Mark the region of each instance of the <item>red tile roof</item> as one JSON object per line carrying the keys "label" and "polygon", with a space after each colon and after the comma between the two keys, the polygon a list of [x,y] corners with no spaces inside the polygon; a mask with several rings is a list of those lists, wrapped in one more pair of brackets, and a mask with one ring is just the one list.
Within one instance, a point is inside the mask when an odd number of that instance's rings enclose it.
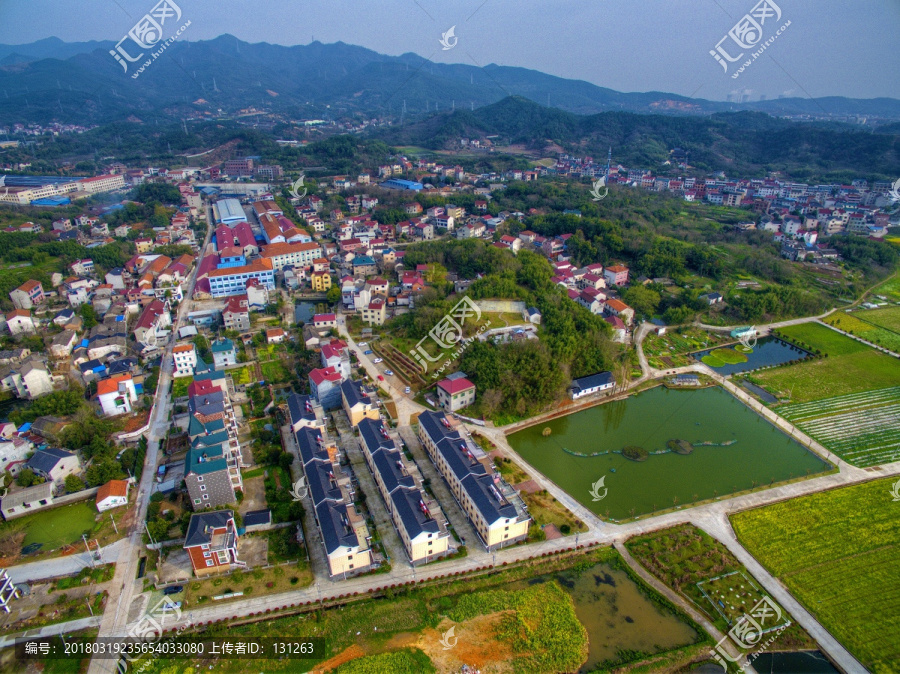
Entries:
{"label": "red tile roof", "polygon": [[97,492],[95,502],[100,503],[108,497],[126,497],[128,490],[128,482],[124,480],[112,480],[100,487]]}
{"label": "red tile roof", "polygon": [[465,378],[452,379],[454,380],[445,379],[438,382],[437,386],[451,395],[476,388],[472,382]]}
{"label": "red tile roof", "polygon": [[310,373],[310,378],[317,386],[321,384],[325,381],[340,382],[341,380],[341,374],[332,366],[328,366],[330,367],[313,369]]}

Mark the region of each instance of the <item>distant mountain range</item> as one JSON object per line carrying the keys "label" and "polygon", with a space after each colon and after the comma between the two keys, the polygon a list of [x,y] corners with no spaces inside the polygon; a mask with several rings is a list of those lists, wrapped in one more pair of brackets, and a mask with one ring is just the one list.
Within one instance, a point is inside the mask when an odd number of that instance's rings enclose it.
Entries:
{"label": "distant mountain range", "polygon": [[577,114],[617,111],[679,115],[707,115],[719,112],[750,110],[778,115],[867,116],[900,120],[900,100],[885,98],[863,100],[834,97],[818,99],[795,98],[737,104],[709,101],[660,92],[622,93],[585,82],[556,77],[534,70],[490,64],[482,68],[461,64],[434,64],[413,53],[394,57],[344,43],[303,45],[288,47],[262,43],[249,44],[227,34],[209,41],[176,41],[135,80],[136,63],[126,73],[109,53],[114,42],[65,43],[55,37],[24,45],[0,45],[0,118],[5,122],[33,122],[102,123],[131,117],[142,121],[185,118],[202,111],[233,113],[249,108],[283,114],[293,118],[400,115],[405,107],[408,118],[437,110],[474,109],[514,95]]}

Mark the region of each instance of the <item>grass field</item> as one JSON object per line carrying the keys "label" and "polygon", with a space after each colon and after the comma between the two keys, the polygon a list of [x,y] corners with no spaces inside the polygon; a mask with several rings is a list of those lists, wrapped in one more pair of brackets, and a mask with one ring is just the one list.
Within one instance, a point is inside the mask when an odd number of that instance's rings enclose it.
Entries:
{"label": "grass field", "polygon": [[[687,599],[704,613],[724,633],[747,610],[751,609],[764,595],[743,566],[721,543],[700,529],[689,523],[630,538],[626,543],[627,549],[649,572]],[[776,644],[779,649],[794,650],[812,647],[814,643],[799,625],[794,624],[780,635]]]}
{"label": "grass field", "polygon": [[844,312],[837,312],[826,318],[825,322],[879,346],[895,351],[900,351],[900,324],[900,308],[891,308],[866,311]]}
{"label": "grass field", "polygon": [[900,334],[900,307],[894,306],[883,308],[854,312],[856,316],[865,321],[876,325]]}
{"label": "grass field", "polygon": [[74,504],[46,510],[5,522],[0,527],[0,538],[18,532],[25,532],[25,537],[21,544],[23,548],[33,544],[39,544],[43,550],[55,549],[67,544],[80,542],[82,534],[93,532],[97,513],[93,500],[89,499]]}
{"label": "grass field", "polygon": [[900,520],[897,502],[891,499],[892,480],[886,479],[819,493],[732,515],[732,525],[742,544],[789,588],[794,596],[871,672],[896,672],[900,656]]}
{"label": "grass field", "polygon": [[282,383],[290,380],[290,372],[281,361],[277,361],[260,362],[260,368],[267,383]]}
{"label": "grass field", "polygon": [[900,275],[898,275],[879,286],[872,291],[872,295],[877,298],[882,297],[888,300],[892,300],[896,302],[900,302]]}
{"label": "grass field", "polygon": [[810,322],[780,329],[779,332],[793,340],[801,342],[815,350],[819,350],[832,357],[867,351],[868,347],[835,331],[814,322]]}
{"label": "grass field", "polygon": [[[170,660],[161,658],[146,661],[146,674],[183,674],[204,670],[214,662],[217,673],[326,671],[362,674],[438,672],[459,672],[464,662],[485,671],[515,673],[577,671],[588,655],[587,627],[579,619],[573,596],[556,581],[564,574],[566,586],[584,577],[592,589],[597,583],[596,563],[603,563],[616,570],[627,570],[620,557],[610,548],[503,569],[491,575],[450,579],[432,586],[387,589],[383,597],[241,625],[214,625],[203,628],[204,637],[232,636],[237,630],[246,639],[290,635],[297,638],[319,637],[314,660],[273,659],[255,661],[251,670],[246,661],[231,659]],[[604,606],[603,601],[616,601],[624,592],[636,591],[647,598],[663,615],[661,625],[673,620],[686,623],[694,636],[667,651],[638,636],[610,634],[613,643],[624,643],[622,650],[614,652],[618,665],[665,657],[687,661],[711,643],[702,631],[651,589],[638,580],[608,594],[598,589],[595,601],[599,612],[620,623],[619,605]],[[452,626],[455,630],[454,648],[442,649],[441,635]],[[529,582],[539,577],[546,582]],[[646,645],[635,651],[638,642]]]}
{"label": "grass field", "polygon": [[748,376],[749,381],[765,388],[779,397],[790,397],[793,402],[805,402],[894,386],[900,379],[900,360],[879,352],[821,325],[810,323],[783,329],[783,333],[827,354],[825,358],[808,360],[798,364],[761,371]]}
{"label": "grass field", "polygon": [[172,380],[171,394],[174,399],[187,396],[188,388],[193,381],[193,377],[179,377]]}
{"label": "grass field", "polygon": [[900,386],[777,407],[777,412],[793,423],[833,452],[852,464],[863,467],[900,460]]}

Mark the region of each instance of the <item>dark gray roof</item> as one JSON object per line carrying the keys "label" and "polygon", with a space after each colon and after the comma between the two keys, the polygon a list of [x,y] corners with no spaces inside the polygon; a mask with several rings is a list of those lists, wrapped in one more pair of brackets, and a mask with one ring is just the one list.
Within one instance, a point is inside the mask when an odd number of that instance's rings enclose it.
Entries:
{"label": "dark gray roof", "polygon": [[0,502],[0,507],[5,510],[22,505],[26,503],[33,503],[42,500],[49,500],[52,498],[53,482],[43,482],[43,483],[15,491],[10,492],[2,498],[2,502]]}
{"label": "dark gray roof", "polygon": [[315,460],[307,463],[304,467],[312,501],[317,505],[325,501],[337,502],[343,499],[342,492],[333,480],[333,467],[329,461]]}
{"label": "dark gray roof", "polygon": [[613,375],[610,371],[606,371],[573,380],[571,388],[575,391],[580,391],[606,385],[615,384],[615,380]]}
{"label": "dark gray roof", "polygon": [[307,409],[307,403],[311,401],[311,397],[307,395],[301,395],[292,393],[287,400],[291,423],[293,425],[303,420],[315,422],[317,417],[312,409]]}
{"label": "dark gray roof", "polygon": [[97,359],[94,359],[81,364],[79,368],[83,374],[90,372],[96,369],[103,369],[107,367],[103,362]]}
{"label": "dark gray roof", "polygon": [[371,404],[371,400],[367,394],[363,392],[362,385],[358,382],[351,380],[345,380],[341,385],[342,395],[350,408],[357,404]]}
{"label": "dark gray roof", "polygon": [[200,414],[207,416],[225,412],[224,398],[224,394],[221,392],[212,393],[191,398],[189,402],[189,412],[192,414]]}
{"label": "dark gray roof", "polygon": [[492,476],[485,474],[480,476],[472,474],[463,480],[463,485],[486,520],[491,523],[501,518],[516,519],[517,515],[515,507],[501,496],[499,490],[493,486]]}
{"label": "dark gray roof", "polygon": [[46,449],[37,451],[27,462],[25,466],[36,472],[47,474],[63,459],[75,456],[75,454],[62,449],[50,447]]}
{"label": "dark gray roof", "polygon": [[380,448],[396,449],[396,445],[392,439],[384,437],[383,431],[384,427],[382,421],[368,418],[363,418],[358,425],[360,435],[366,446],[370,454],[373,454]]}
{"label": "dark gray roof", "polygon": [[389,494],[400,487],[415,488],[415,482],[411,476],[403,469],[402,455],[398,450],[380,449],[373,454],[373,463],[375,468],[378,472]]}
{"label": "dark gray roof", "polygon": [[210,543],[211,537],[207,531],[207,527],[218,528],[224,528],[227,524],[228,520],[233,518],[233,510],[222,510],[202,513],[192,514],[185,539],[184,547],[190,547]]}
{"label": "dark gray roof", "polygon": [[243,521],[244,526],[252,526],[270,524],[272,520],[271,512],[268,508],[262,510],[250,511],[244,514]]}
{"label": "dark gray roof", "polygon": [[493,480],[481,463],[465,454],[462,447],[465,443],[457,431],[446,428],[439,420],[445,415],[441,413],[427,411],[420,414],[419,423],[432,439],[441,454],[487,522],[492,523],[501,518],[517,519],[517,512],[513,505],[502,499],[498,500],[492,492]]}
{"label": "dark gray roof", "polygon": [[439,421],[443,413],[423,412],[419,418],[419,422],[432,438],[436,440],[435,444],[458,479],[462,480],[467,474],[485,475],[486,471],[482,464],[473,458],[469,458],[464,452],[462,448],[466,443],[457,431],[448,429]]}
{"label": "dark gray roof", "polygon": [[313,460],[321,460],[330,461],[327,451],[323,448],[321,448],[318,441],[322,436],[320,430],[309,427],[303,427],[297,431],[295,435],[299,449],[301,461],[304,465]]}
{"label": "dark gray roof", "polygon": [[424,503],[421,498],[420,490],[401,488],[391,493],[391,499],[395,510],[399,515],[411,540],[423,532],[436,534],[440,531],[437,521],[423,511]]}
{"label": "dark gray roof", "polygon": [[356,536],[349,524],[346,506],[325,501],[316,506],[316,512],[327,553],[331,554],[341,547],[355,547],[359,544]]}
{"label": "dark gray roof", "polygon": [[133,367],[137,365],[137,359],[130,357],[114,360],[108,364],[108,370],[110,375],[112,376],[129,372]]}

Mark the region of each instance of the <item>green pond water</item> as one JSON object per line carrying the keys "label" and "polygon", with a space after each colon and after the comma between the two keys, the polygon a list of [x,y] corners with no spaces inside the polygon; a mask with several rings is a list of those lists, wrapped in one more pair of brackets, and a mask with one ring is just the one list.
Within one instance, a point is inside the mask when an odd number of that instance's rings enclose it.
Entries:
{"label": "green pond water", "polygon": [[26,536],[22,543],[23,548],[37,544],[43,550],[55,549],[67,544],[80,543],[82,534],[89,533],[93,528],[98,515],[92,498],[77,503],[41,511],[5,522],[0,525],[0,537],[11,531],[25,531]]}
{"label": "green pond water", "polygon": [[[523,458],[594,513],[616,519],[643,514],[720,496],[762,485],[825,471],[831,466],[779,430],[720,387],[697,390],[673,390],[657,387],[626,399],[601,405],[510,434],[509,443]],[[632,461],[614,452],[626,446],[639,446],[651,454],[643,462]],[[668,440],[684,440],[694,445],[692,454],[652,453],[667,450]],[[586,458],[575,456],[563,450],[584,454],[610,452],[604,455]],[[594,500],[591,487],[603,477],[603,484],[593,492],[602,499]],[[541,433],[549,426],[551,434],[545,437]],[[699,443],[714,443],[720,446],[699,446]]]}
{"label": "green pond water", "polygon": [[581,672],[589,672],[602,662],[615,659],[619,651],[637,651],[652,654],[670,650],[694,643],[698,638],[697,633],[674,614],[661,609],[648,598],[627,574],[606,564],[597,564],[584,571],[569,571],[542,576],[514,584],[513,589],[527,585],[556,580],[573,599],[576,615],[587,631],[589,642],[588,660],[581,667]]}

